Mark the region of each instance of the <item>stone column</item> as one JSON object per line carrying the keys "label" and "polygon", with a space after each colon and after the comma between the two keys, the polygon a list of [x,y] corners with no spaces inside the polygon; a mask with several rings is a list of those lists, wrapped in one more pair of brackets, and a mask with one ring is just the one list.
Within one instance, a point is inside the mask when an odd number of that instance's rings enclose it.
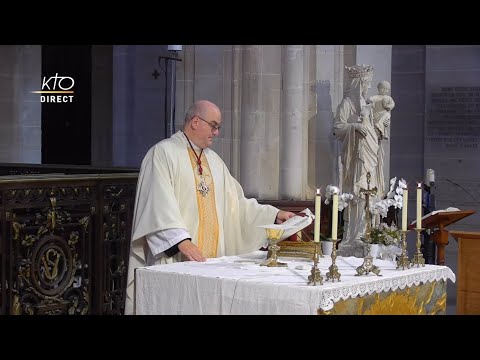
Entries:
{"label": "stone column", "polygon": [[317,66],[317,61],[316,46],[307,44],[304,48],[304,73],[303,78],[304,106],[304,128],[302,140],[302,144],[303,150],[306,155],[303,161],[303,180],[302,200],[310,199],[314,199],[316,189],[319,185],[318,181],[315,177],[317,166],[317,157],[313,147],[312,151],[312,139],[315,139],[315,134],[317,115],[317,80],[316,76]]}
{"label": "stone column", "polygon": [[117,45],[113,47],[113,74],[112,99],[113,105],[112,118],[112,153],[113,157],[112,166],[130,166],[128,153],[133,148],[125,145],[129,143],[128,139],[132,132],[131,125],[133,117],[134,94],[132,94],[134,74],[134,70],[132,50],[132,46],[128,45]]}
{"label": "stone column", "polygon": [[112,138],[112,116],[113,110],[111,105],[113,101],[112,93],[113,93],[113,45],[92,45],[92,77],[91,114],[92,114],[91,127],[91,165],[95,166],[104,167],[112,166],[113,153]]}
{"label": "stone column", "polygon": [[260,142],[261,150],[259,154],[260,162],[260,170],[258,183],[259,189],[259,198],[264,199],[278,199],[279,189],[279,150],[281,145],[280,138],[280,120],[282,92],[282,81],[281,77],[282,63],[281,59],[282,49],[282,45],[263,45],[261,87],[262,85],[262,109],[265,115],[264,136],[264,140]]}
{"label": "stone column", "polygon": [[179,56],[182,60],[181,62],[177,62],[176,92],[175,117],[175,132],[183,128],[185,115],[190,105],[192,105],[194,101],[194,84],[195,52],[195,45],[185,45]]}
{"label": "stone column", "polygon": [[246,196],[264,199],[278,199],[279,167],[279,129],[281,78],[281,45],[266,45],[264,46],[252,46],[234,47],[234,51],[232,71],[233,82],[232,97],[232,133],[233,145],[231,159],[232,173],[237,176],[237,167],[240,162],[239,181],[244,188]]}
{"label": "stone column", "polygon": [[244,192],[247,197],[258,197],[259,191],[259,164],[260,142],[264,139],[265,129],[265,125],[264,112],[260,110],[262,97],[260,80],[261,70],[262,46],[256,45],[245,45],[243,49],[242,60],[242,66],[243,70],[242,79],[241,129],[241,142],[240,147],[241,151],[240,166],[240,182],[243,186]]}
{"label": "stone column", "polygon": [[230,170],[232,174],[236,179],[240,178],[240,157],[241,119],[241,100],[242,78],[242,45],[234,45],[232,49],[232,72],[231,115],[231,140],[232,140],[230,149],[231,153],[231,166]]}
{"label": "stone column", "polygon": [[[331,184],[336,186],[340,186],[339,168],[339,143],[333,134],[333,127],[335,111],[343,96],[344,49],[344,45],[315,45],[315,84],[311,84],[315,87],[316,93],[316,114],[313,121],[309,125],[309,165],[309,177],[308,184],[312,187],[321,187],[323,192],[327,185]],[[312,198],[314,194],[309,194],[308,198]]]}
{"label": "stone column", "polygon": [[30,92],[41,90],[41,62],[41,45],[1,45],[0,50],[0,93],[2,97],[0,104],[0,162],[25,163],[41,163],[41,109],[40,94],[35,94]]}
{"label": "stone column", "polygon": [[283,82],[280,145],[280,199],[288,199],[301,200],[303,195],[304,173],[304,168],[303,164],[306,157],[306,152],[304,149],[304,91],[303,87],[304,77],[304,45],[284,45],[282,51],[283,66],[282,71]]}

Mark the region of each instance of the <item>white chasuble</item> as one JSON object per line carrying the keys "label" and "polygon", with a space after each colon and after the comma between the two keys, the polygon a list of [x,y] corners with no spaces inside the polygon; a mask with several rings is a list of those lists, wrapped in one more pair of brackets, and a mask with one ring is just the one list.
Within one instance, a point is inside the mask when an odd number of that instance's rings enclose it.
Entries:
{"label": "white chasuble", "polygon": [[[148,248],[145,236],[156,231],[174,228],[186,229],[192,237],[192,242],[198,246],[206,257],[218,257],[226,255],[236,255],[257,250],[266,243],[265,230],[256,226],[273,223],[279,210],[271,205],[260,205],[255,199],[246,199],[240,185],[231,175],[223,160],[212,149],[204,149],[201,159],[206,182],[209,187],[208,195],[203,196],[197,189],[200,179],[196,162],[192,160],[193,153],[184,134],[180,130],[170,138],[163,140],[152,147],[147,153],[142,163],[138,179],[132,227],[132,240],[129,261],[127,285],[127,297],[125,314],[133,314],[134,268],[150,265],[146,263]],[[170,258],[162,257],[157,260],[156,264],[181,261],[181,253]]]}

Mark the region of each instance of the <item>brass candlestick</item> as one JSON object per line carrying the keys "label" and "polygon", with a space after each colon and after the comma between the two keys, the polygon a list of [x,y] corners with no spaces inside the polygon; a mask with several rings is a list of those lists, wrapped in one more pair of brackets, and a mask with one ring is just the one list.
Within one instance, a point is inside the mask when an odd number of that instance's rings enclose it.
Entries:
{"label": "brass candlestick", "polygon": [[420,250],[421,248],[421,239],[420,241],[421,232],[425,229],[421,228],[415,228],[416,234],[416,251],[411,262],[411,264],[412,268],[415,264],[417,267],[424,266],[425,266],[425,260]]}
{"label": "brass candlestick", "polygon": [[341,275],[338,271],[338,268],[335,262],[336,261],[337,253],[336,247],[337,239],[330,239],[333,243],[332,253],[331,256],[332,260],[332,264],[329,268],[329,270],[326,274],[326,280],[327,282],[330,278],[334,283],[336,278],[340,283],[340,279]]}
{"label": "brass candlestick", "polygon": [[264,262],[260,264],[260,266],[275,267],[287,267],[286,263],[279,262],[277,259],[277,251],[281,248],[277,244],[280,240],[281,236],[283,235],[284,231],[283,229],[275,228],[266,228],[267,237],[270,244],[268,248],[271,252],[271,256]]}
{"label": "brass candlestick", "polygon": [[311,270],[311,275],[308,276],[308,285],[312,284],[315,286],[318,282],[320,286],[321,285],[323,284],[323,278],[319,269],[318,270],[319,253],[319,249],[321,252],[320,246],[320,242],[315,242],[313,243],[314,249],[313,266]]}
{"label": "brass candlestick", "polygon": [[401,232],[402,236],[401,245],[402,252],[401,254],[397,260],[397,268],[398,270],[401,266],[403,270],[406,268],[410,268],[410,262],[407,255],[406,248],[406,235],[408,231],[409,230],[402,230]]}
{"label": "brass candlestick", "polygon": [[323,258],[324,256],[323,251],[321,246],[321,242],[322,243],[320,239],[319,238],[318,247],[318,251],[319,257]]}
{"label": "brass candlestick", "polygon": [[370,250],[371,244],[369,239],[362,238],[362,240],[366,242],[367,250],[367,254],[364,258],[364,261],[361,266],[357,267],[356,270],[357,274],[355,274],[355,276],[366,275],[370,273],[371,272],[378,276],[383,276],[379,274],[381,270],[375,265],[373,263],[373,258],[370,254]]}

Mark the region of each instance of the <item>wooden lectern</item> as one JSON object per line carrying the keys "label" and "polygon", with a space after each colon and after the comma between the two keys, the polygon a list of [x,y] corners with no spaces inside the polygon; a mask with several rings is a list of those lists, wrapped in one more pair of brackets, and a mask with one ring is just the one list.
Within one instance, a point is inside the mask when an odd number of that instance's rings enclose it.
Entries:
{"label": "wooden lectern", "polygon": [[452,231],[450,233],[458,242],[458,262],[457,285],[457,314],[471,314],[480,315],[480,232]]}
{"label": "wooden lectern", "polygon": [[[437,247],[437,265],[445,265],[445,246],[448,245],[448,232],[445,227],[475,213],[475,210],[465,210],[463,211],[454,211],[446,212],[448,211],[438,212],[433,215],[429,216],[422,220],[422,228],[429,229],[433,229],[432,237]],[[416,224],[411,224],[410,229],[414,228]]]}

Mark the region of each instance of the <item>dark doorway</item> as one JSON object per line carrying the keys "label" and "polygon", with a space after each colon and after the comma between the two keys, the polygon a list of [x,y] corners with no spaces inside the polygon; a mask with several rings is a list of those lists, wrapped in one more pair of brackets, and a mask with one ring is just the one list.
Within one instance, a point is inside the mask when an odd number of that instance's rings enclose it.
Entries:
{"label": "dark doorway", "polygon": [[92,69],[91,46],[59,46],[42,46],[42,91],[60,91],[66,89],[74,93],[42,93],[42,164],[64,164],[91,165],[91,79]]}

